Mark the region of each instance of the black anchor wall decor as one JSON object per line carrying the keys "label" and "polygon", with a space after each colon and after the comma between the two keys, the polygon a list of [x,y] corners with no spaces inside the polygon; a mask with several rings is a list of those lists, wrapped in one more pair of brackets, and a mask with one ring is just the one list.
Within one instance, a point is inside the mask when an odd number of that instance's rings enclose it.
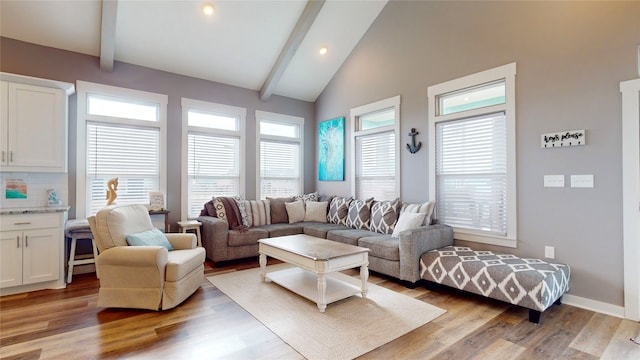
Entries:
{"label": "black anchor wall decor", "polygon": [[411,138],[411,144],[406,144],[408,151],[413,154],[420,150],[422,144],[419,142],[416,146],[415,137],[415,136],[419,134],[419,132],[417,132],[415,128],[411,128],[411,132],[408,134]]}

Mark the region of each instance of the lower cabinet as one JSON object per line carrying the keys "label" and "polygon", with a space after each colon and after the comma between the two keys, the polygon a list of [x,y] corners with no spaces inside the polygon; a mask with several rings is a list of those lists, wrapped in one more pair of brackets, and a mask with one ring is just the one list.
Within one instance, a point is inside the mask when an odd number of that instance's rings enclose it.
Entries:
{"label": "lower cabinet", "polygon": [[1,295],[48,288],[57,288],[64,287],[64,240],[63,227],[65,219],[65,213],[44,213],[46,214],[3,215],[1,220],[0,233],[0,291]]}

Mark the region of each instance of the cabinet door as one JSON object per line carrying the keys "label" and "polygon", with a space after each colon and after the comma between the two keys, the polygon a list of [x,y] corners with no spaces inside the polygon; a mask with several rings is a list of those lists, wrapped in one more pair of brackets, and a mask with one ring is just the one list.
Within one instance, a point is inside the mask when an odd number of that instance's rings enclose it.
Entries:
{"label": "cabinet door", "polygon": [[1,154],[0,159],[0,165],[7,165],[8,154],[7,141],[7,131],[8,127],[7,123],[8,117],[8,112],[7,108],[8,100],[8,83],[2,80],[0,83],[0,150]]}
{"label": "cabinet door", "polygon": [[22,246],[22,233],[19,231],[4,231],[0,233],[0,288],[10,287],[22,284]]}
{"label": "cabinet door", "polygon": [[15,83],[8,83],[8,125],[7,134],[8,166],[13,167],[26,171],[31,169],[21,169],[31,167],[42,168],[38,171],[66,172],[66,124],[64,103],[65,99],[63,91],[58,89]]}
{"label": "cabinet door", "polygon": [[23,232],[23,284],[28,284],[59,279],[60,242],[57,229],[45,229],[29,230]]}

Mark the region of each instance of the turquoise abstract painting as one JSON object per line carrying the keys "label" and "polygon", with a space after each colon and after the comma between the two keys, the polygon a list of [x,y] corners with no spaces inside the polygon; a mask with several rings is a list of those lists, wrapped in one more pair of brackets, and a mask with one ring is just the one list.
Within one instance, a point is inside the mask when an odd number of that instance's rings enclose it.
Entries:
{"label": "turquoise abstract painting", "polygon": [[344,155],[345,117],[320,122],[319,127],[319,181],[344,181]]}

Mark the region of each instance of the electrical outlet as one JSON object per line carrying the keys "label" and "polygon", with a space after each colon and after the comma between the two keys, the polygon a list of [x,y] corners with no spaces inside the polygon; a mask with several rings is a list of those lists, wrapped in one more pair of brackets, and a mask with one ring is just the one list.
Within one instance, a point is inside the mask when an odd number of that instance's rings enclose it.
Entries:
{"label": "electrical outlet", "polygon": [[545,257],[547,258],[554,259],[555,257],[555,248],[552,246],[545,246]]}

